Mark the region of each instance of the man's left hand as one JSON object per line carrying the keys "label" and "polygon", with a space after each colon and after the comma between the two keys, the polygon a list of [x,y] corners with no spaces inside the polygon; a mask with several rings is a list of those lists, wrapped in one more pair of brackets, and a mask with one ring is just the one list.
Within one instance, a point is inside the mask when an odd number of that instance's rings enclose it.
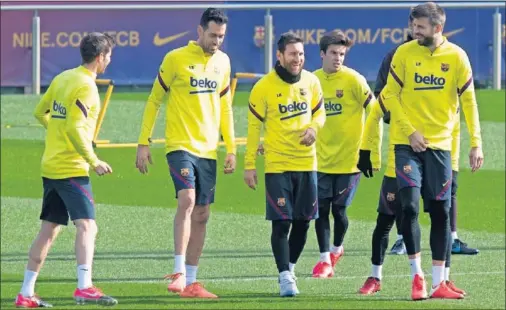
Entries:
{"label": "man's left hand", "polygon": [[309,128],[305,130],[300,136],[302,138],[300,142],[301,145],[310,146],[316,141],[316,133],[314,129],[313,128]]}

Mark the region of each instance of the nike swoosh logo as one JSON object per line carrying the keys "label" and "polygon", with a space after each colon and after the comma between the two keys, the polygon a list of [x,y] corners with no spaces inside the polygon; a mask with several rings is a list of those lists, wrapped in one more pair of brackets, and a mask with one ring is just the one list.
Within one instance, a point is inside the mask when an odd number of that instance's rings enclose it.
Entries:
{"label": "nike swoosh logo", "polygon": [[339,194],[343,194],[347,189],[346,188],[341,191],[339,191]]}
{"label": "nike swoosh logo", "polygon": [[449,182],[449,180],[448,180],[442,184],[444,188]]}
{"label": "nike swoosh logo", "polygon": [[460,28],[452,31],[446,32],[448,33],[443,33],[443,37],[444,36],[448,38],[457,34],[463,31],[464,31],[465,28]]}
{"label": "nike swoosh logo", "polygon": [[155,35],[153,40],[153,44],[156,46],[162,46],[167,44],[175,40],[184,36],[190,32],[191,31],[188,31],[184,32],[169,36],[162,38],[160,36],[158,32]]}

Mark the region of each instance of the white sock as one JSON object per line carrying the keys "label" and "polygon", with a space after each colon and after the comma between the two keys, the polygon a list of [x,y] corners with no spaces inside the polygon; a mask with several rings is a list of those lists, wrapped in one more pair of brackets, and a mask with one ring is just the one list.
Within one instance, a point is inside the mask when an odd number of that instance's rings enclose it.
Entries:
{"label": "white sock", "polygon": [[402,240],[403,239],[403,235],[402,234],[398,234],[397,236],[397,240]]}
{"label": "white sock", "polygon": [[409,259],[411,268],[411,270],[412,277],[413,279],[416,274],[423,275],[423,273],[421,267],[421,257],[419,256],[413,259]]}
{"label": "white sock", "polygon": [[296,264],[290,263],[289,264],[289,271],[292,273],[294,273],[294,271]]}
{"label": "white sock", "polygon": [[34,292],[35,284],[38,274],[39,273],[26,269],[25,271],[23,285],[22,283],[21,294],[25,297],[29,297],[34,296]]}
{"label": "white sock", "polygon": [[343,252],[343,247],[342,245],[337,247],[336,246],[332,246],[331,252],[335,254],[339,254]]}
{"label": "white sock", "polygon": [[331,264],[330,256],[330,252],[323,252],[325,253],[320,253],[320,260],[321,262],[325,262],[329,264]]}
{"label": "white sock", "polygon": [[444,279],[445,271],[445,267],[443,266],[439,266],[433,265],[432,268],[432,280],[433,282],[432,287],[434,288],[438,286]]}
{"label": "white sock", "polygon": [[84,289],[88,288],[92,286],[91,271],[92,273],[91,268],[92,269],[90,265],[78,265],[77,267],[78,281],[78,288],[80,289]]}
{"label": "white sock", "polygon": [[175,255],[174,273],[181,273],[186,274],[185,265],[185,255]]}
{"label": "white sock", "polygon": [[372,271],[371,276],[376,278],[380,280],[382,279],[382,265],[374,265],[373,263],[372,267]]}
{"label": "white sock", "polygon": [[199,266],[185,265],[186,273],[186,284],[187,286],[197,281],[196,280],[196,279],[198,267]]}
{"label": "white sock", "polygon": [[444,274],[444,281],[449,281],[450,269],[450,267],[445,267]]}
{"label": "white sock", "polygon": [[456,240],[457,238],[458,240],[458,236],[456,230],[455,232],[451,232],[452,242]]}

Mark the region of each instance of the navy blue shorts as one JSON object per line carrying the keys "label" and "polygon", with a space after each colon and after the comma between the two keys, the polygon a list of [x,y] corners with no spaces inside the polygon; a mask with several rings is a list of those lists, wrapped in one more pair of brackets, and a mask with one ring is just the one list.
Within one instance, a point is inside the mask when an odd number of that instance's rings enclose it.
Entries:
{"label": "navy blue shorts", "polygon": [[91,185],[89,177],[77,177],[62,179],[51,179],[43,177],[43,197],[42,210],[40,215],[40,219],[53,223],[61,225],[68,225],[69,216],[72,221],[80,219],[95,219],[95,208]]}
{"label": "navy blue shorts", "polygon": [[265,173],[266,199],[266,219],[271,221],[276,220],[309,220],[318,218],[318,210],[317,175],[315,171],[309,172],[297,172]]}
{"label": "navy blue shorts", "polygon": [[452,180],[451,195],[452,197],[456,197],[457,193],[458,185],[457,181],[458,177],[458,171],[453,170],[452,173]]}
{"label": "navy blue shorts", "polygon": [[351,204],[356,192],[360,179],[361,173],[341,174],[331,174],[318,172],[318,199],[323,200],[330,199],[333,205],[348,207]]}
{"label": "navy blue shorts", "polygon": [[425,152],[415,153],[409,145],[395,145],[395,154],[396,176],[399,190],[408,187],[416,187],[421,188],[421,194],[424,200],[436,200],[441,201],[450,199],[451,195],[452,178],[451,155],[449,151],[427,149]]}
{"label": "navy blue shorts", "polygon": [[166,156],[170,171],[171,176],[175,187],[176,197],[177,199],[179,190],[190,189],[195,189],[196,195],[196,205],[208,205],[214,202],[215,189],[217,173],[216,172],[216,160],[203,158],[198,157],[185,151],[174,151],[167,154]]}
{"label": "navy blue shorts", "polygon": [[379,202],[377,210],[378,213],[388,215],[400,215],[402,211],[402,206],[400,200],[400,196],[399,198],[397,194],[398,190],[398,187],[396,178],[385,176],[384,177],[382,182],[382,186],[380,191],[380,195]]}

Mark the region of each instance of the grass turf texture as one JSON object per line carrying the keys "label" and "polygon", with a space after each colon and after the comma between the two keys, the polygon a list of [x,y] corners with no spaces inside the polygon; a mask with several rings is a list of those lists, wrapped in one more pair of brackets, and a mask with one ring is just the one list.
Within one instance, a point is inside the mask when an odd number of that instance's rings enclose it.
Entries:
{"label": "grass turf texture", "polygon": [[[135,149],[98,149],[99,156],[110,163],[115,171],[113,175],[101,178],[92,175],[93,191],[97,202],[99,231],[94,269],[94,283],[119,300],[119,308],[405,308],[410,307],[439,308],[504,308],[505,275],[504,203],[505,199],[505,161],[504,92],[478,91],[478,97],[484,142],[485,166],[481,172],[473,174],[467,169],[468,136],[466,126],[462,130],[461,170],[459,177],[459,236],[472,246],[480,247],[480,254],[472,257],[453,256],[452,278],[470,294],[463,301],[445,301],[431,300],[415,304],[409,300],[410,286],[409,267],[406,257],[387,256],[384,267],[383,291],[377,296],[363,297],[355,293],[370,272],[370,246],[382,173],[377,173],[373,179],[362,178],[353,205],[349,210],[350,226],[345,241],[345,256],[336,268],[336,278],[317,281],[310,278],[311,269],[319,257],[313,223],[310,229],[307,246],[296,268],[301,295],[293,299],[279,299],[275,265],[270,249],[270,225],[264,218],[264,193],[262,176],[257,191],[252,191],[243,184],[242,177],[244,147],[239,148],[237,173],[229,176],[219,173],[217,190],[206,243],[198,276],[210,290],[221,297],[219,301],[184,300],[168,293],[161,277],[172,270],[172,223],[176,202],[172,183],[169,178],[162,145],[153,146],[154,166],[150,166],[149,175],[141,175],[134,169]],[[37,231],[42,187],[39,174],[44,134],[31,115],[39,96],[1,96],[1,153],[1,308],[12,308],[14,298],[20,288],[27,257],[27,251]],[[75,228],[71,225],[64,229],[49,255],[37,286],[37,292],[58,307],[65,308],[76,307],[70,296],[76,284],[73,245]],[[120,142],[136,142],[147,93],[114,93],[99,138]],[[247,92],[237,92],[234,104],[237,137],[246,135]],[[422,213],[423,267],[430,285],[429,217]],[[163,137],[163,113],[159,114],[154,137]],[[263,163],[260,157],[258,169],[261,176]],[[225,154],[220,150],[218,168]],[[394,227],[390,244],[394,241]]]}

